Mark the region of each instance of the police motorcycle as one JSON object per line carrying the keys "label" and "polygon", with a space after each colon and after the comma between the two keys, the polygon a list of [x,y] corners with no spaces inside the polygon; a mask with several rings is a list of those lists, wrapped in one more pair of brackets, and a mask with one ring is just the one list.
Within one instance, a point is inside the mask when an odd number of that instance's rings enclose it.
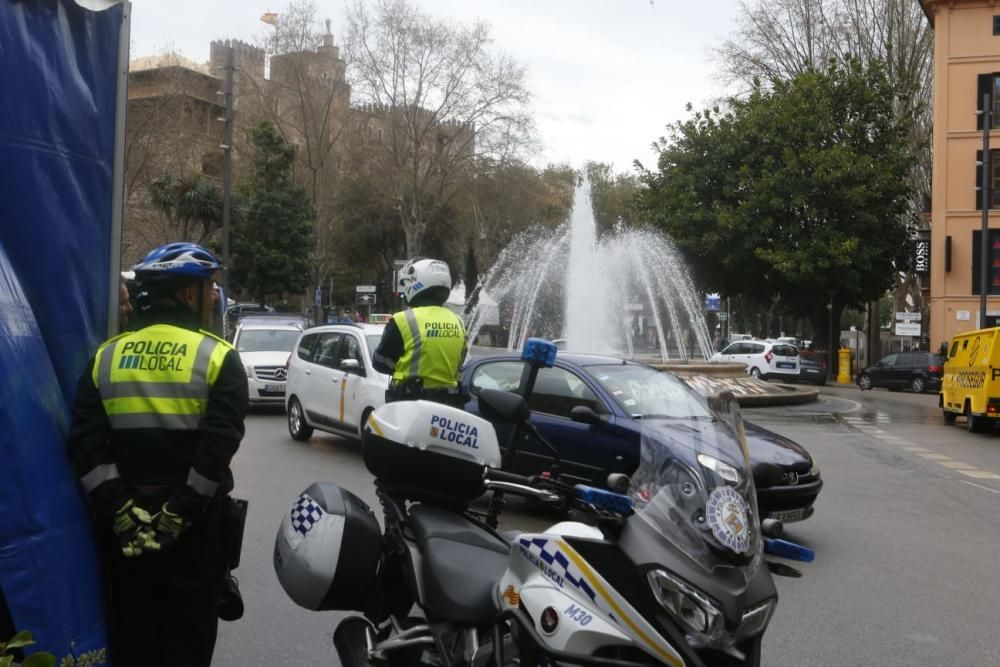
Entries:
{"label": "police motorcycle", "polygon": [[[424,401],[394,402],[374,410],[366,426],[363,457],[374,476],[386,527],[381,531],[373,511],[355,495],[333,484],[315,483],[302,493],[284,518],[276,539],[274,565],[283,588],[298,605],[314,610],[349,610],[363,613],[340,621],[333,640],[343,665],[446,665],[571,664],[617,666],[638,665],[760,665],[760,641],[778,598],[763,558],[764,544],[756,514],[754,491],[738,409],[730,396],[702,406],[683,423],[684,441],[666,441],[656,427],[660,416],[676,415],[677,407],[660,409],[657,405],[676,397],[650,395],[645,401],[641,462],[627,495],[559,481],[557,458],[552,474],[528,478],[503,471],[499,444],[490,422],[457,409]],[[557,509],[572,510],[574,521],[560,522],[542,533],[500,534],[495,530],[505,494],[522,495]],[[505,455],[515,457],[519,432],[532,429],[523,397],[484,389],[478,398],[484,415],[514,424]],[[522,356],[532,364],[531,377],[554,361],[554,345],[530,340]],[[470,503],[488,490],[494,495],[485,514],[469,508]],[[613,475],[610,486],[628,482]],[[410,615],[415,603],[422,614]],[[681,457],[673,450],[688,447]]]}

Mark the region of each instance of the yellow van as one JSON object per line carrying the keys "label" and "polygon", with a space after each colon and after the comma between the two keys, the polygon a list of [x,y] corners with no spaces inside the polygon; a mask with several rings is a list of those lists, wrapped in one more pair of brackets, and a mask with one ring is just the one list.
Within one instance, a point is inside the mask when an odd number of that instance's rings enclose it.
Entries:
{"label": "yellow van", "polygon": [[952,338],[949,348],[939,398],[939,402],[946,423],[953,423],[960,414],[967,418],[967,427],[970,432],[979,432],[992,425],[993,420],[1000,420],[1000,326],[961,333]]}

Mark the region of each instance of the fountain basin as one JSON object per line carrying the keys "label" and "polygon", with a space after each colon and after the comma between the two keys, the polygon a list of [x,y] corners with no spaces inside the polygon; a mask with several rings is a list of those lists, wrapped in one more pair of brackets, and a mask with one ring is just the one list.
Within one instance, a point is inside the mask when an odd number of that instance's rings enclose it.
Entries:
{"label": "fountain basin", "polygon": [[741,406],[764,406],[808,403],[818,399],[819,392],[817,388],[770,382],[747,376],[744,365],[734,363],[672,362],[670,363],[649,363],[655,368],[671,372],[683,378],[693,388],[704,396],[716,394],[726,390],[731,391]]}

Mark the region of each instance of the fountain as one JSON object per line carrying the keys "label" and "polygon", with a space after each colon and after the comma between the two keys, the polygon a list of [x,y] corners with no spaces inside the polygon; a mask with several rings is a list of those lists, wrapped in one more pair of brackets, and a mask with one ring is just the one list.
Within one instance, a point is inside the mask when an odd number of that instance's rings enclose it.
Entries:
{"label": "fountain", "polygon": [[[528,336],[565,339],[565,348],[570,351],[600,353],[609,352],[630,357],[647,354],[664,362],[680,360],[705,360],[713,353],[699,298],[678,252],[666,237],[650,230],[618,228],[598,240],[591,204],[589,181],[576,189],[571,220],[555,230],[535,229],[518,236],[507,246],[481,283],[484,291],[510,312],[508,350],[519,350]],[[469,315],[467,327],[474,341],[483,322],[480,314],[476,308]]]}

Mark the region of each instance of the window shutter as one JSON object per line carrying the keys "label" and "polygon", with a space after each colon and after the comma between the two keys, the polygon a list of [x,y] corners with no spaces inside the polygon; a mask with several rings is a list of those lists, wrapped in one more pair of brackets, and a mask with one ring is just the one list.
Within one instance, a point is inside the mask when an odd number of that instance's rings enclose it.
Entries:
{"label": "window shutter", "polygon": [[983,151],[977,149],[976,153],[975,176],[975,182],[976,186],[975,191],[975,210],[982,210],[983,185],[982,178],[982,168],[981,164],[983,159]]}
{"label": "window shutter", "polygon": [[972,235],[972,260],[971,264],[972,276],[972,284],[971,295],[980,295],[980,272],[981,230],[973,230]]}
{"label": "window shutter", "polygon": [[[976,108],[979,112],[983,111],[982,103],[984,95],[991,93],[993,74],[979,74],[977,78],[978,83],[977,88]],[[977,130],[983,130],[983,115],[980,113],[977,116]]]}

